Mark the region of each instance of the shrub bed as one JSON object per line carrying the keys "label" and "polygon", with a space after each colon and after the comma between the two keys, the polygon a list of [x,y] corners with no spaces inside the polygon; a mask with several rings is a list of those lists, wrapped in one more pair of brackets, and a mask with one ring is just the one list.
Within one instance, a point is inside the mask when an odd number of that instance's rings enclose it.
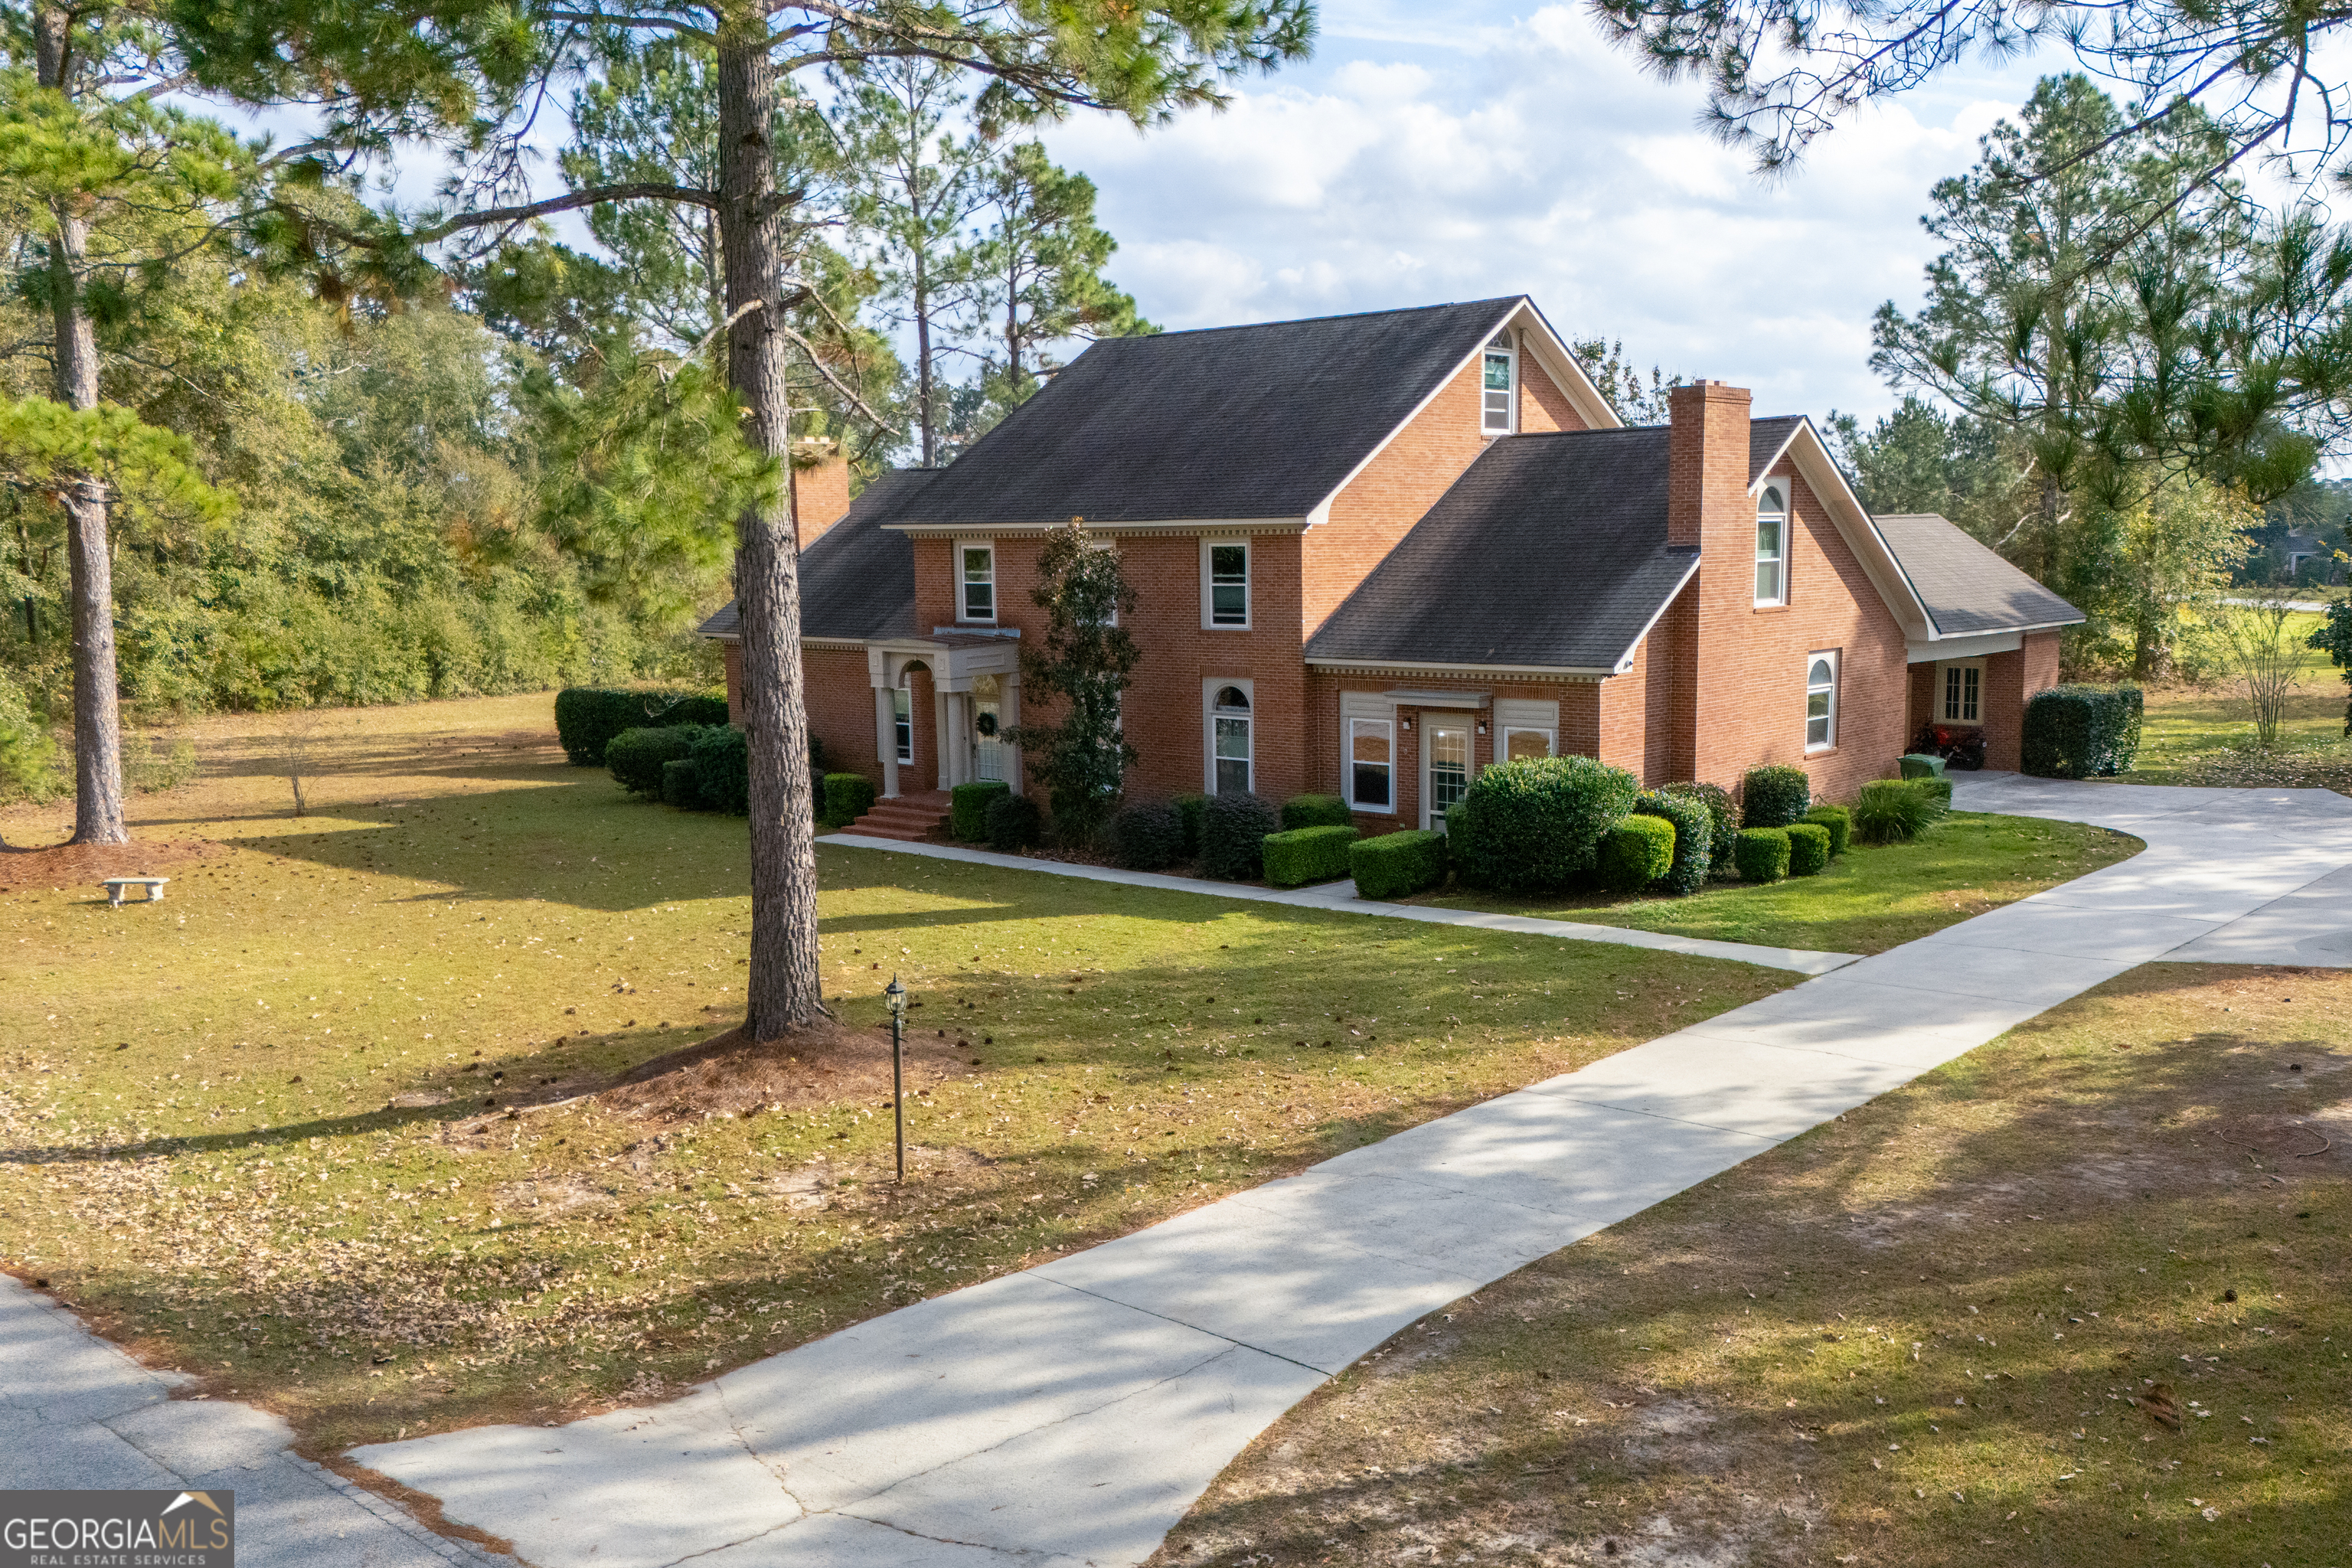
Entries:
{"label": "shrub bed", "polygon": [[627,730],[729,723],[725,698],[677,690],[627,690],[574,687],[557,692],[553,712],[560,742],[570,763],[586,766],[604,764],[609,742]]}
{"label": "shrub bed", "polygon": [[1175,808],[1166,803],[1141,803],[1125,806],[1112,820],[1112,846],[1115,863],[1125,868],[1147,872],[1162,870],[1181,858],[1182,844],[1181,825]]}
{"label": "shrub bed", "polygon": [[2143,696],[2138,687],[2066,684],[2036,694],[2026,705],[2021,731],[2021,767],[2029,775],[2059,778],[2109,776],[2131,768],[2138,746],[2143,712]]}
{"label": "shrub bed", "polygon": [[688,757],[701,727],[674,726],[626,730],[613,737],[604,747],[605,764],[614,778],[631,793],[659,798],[663,792],[663,764]]}
{"label": "shrub bed", "polygon": [[1339,879],[1349,875],[1349,847],[1359,838],[1359,831],[1351,826],[1323,825],[1271,833],[1262,839],[1262,860],[1265,880],[1274,886],[1286,888]]}
{"label": "shrub bed", "polygon": [[992,801],[987,813],[987,840],[992,849],[1005,853],[1015,853],[1036,847],[1043,836],[1044,816],[1036,803],[1025,796],[1007,794]]}
{"label": "shrub bed", "polygon": [[1810,777],[1801,768],[1787,765],[1773,765],[1752,768],[1743,776],[1741,793],[1741,816],[1748,827],[1780,828],[1801,821],[1811,807]]}
{"label": "shrub bed", "polygon": [[1791,843],[1788,830],[1777,827],[1742,829],[1736,837],[1734,858],[1742,879],[1755,883],[1772,883],[1783,879],[1789,872],[1791,857]]}
{"label": "shrub bed", "polygon": [[1815,806],[1806,814],[1805,821],[1824,827],[1829,835],[1830,853],[1832,858],[1845,854],[1852,832],[1852,816],[1847,808],[1834,805]]}
{"label": "shrub bed", "polygon": [[1602,888],[1617,893],[1639,893],[1667,874],[1674,864],[1676,835],[1674,823],[1664,817],[1637,813],[1627,816],[1603,833],[1596,856],[1596,868]]}
{"label": "shrub bed", "polygon": [[1180,828],[1180,858],[1189,859],[1197,858],[1201,852],[1207,795],[1200,794],[1187,794],[1175,796],[1171,804],[1177,816]]}
{"label": "shrub bed", "polygon": [[1451,859],[1464,880],[1471,886],[1511,892],[1549,892],[1568,889],[1592,871],[1601,835],[1630,813],[1641,790],[1633,774],[1586,756],[1512,759],[1487,766],[1447,816]]}
{"label": "shrub bed", "polygon": [[1291,797],[1281,806],[1281,825],[1286,831],[1319,826],[1352,826],[1353,816],[1344,798],[1334,795],[1304,794]]}
{"label": "shrub bed", "polygon": [[688,755],[693,763],[703,808],[743,816],[749,813],[749,748],[745,733],[729,723],[704,727],[693,742]]}
{"label": "shrub bed", "polygon": [[1828,866],[1831,857],[1831,834],[1827,827],[1816,823],[1800,822],[1781,830],[1787,835],[1790,843],[1789,871],[1791,876],[1807,877],[1820,874]]}
{"label": "shrub bed", "polygon": [[1924,781],[1880,780],[1864,784],[1852,813],[1853,835],[1865,844],[1880,845],[1911,841],[1927,829],[1944,812],[1934,794],[1917,786]]}
{"label": "shrub bed", "polygon": [[1710,856],[1708,875],[1715,879],[1729,880],[1736,876],[1733,853],[1734,839],[1742,824],[1738,806],[1727,791],[1716,784],[1689,781],[1662,785],[1657,793],[1695,802],[1706,807],[1710,817]]}
{"label": "shrub bed", "polygon": [[1349,867],[1360,899],[1386,900],[1407,896],[1441,885],[1447,874],[1448,837],[1443,831],[1406,830],[1354,841],[1349,847]]}
{"label": "shrub bed", "polygon": [[1260,875],[1263,866],[1263,841],[1268,834],[1279,831],[1279,814],[1272,803],[1254,794],[1221,794],[1207,799],[1203,815],[1200,869],[1203,876],[1223,879],[1251,879]]}
{"label": "shrub bed", "polygon": [[988,813],[995,801],[1011,794],[1009,783],[992,780],[970,782],[954,785],[950,790],[950,833],[957,841],[980,842],[988,837]]}
{"label": "shrub bed", "polygon": [[662,764],[660,795],[664,804],[679,809],[693,810],[704,809],[695,765],[690,756],[668,761]]}
{"label": "shrub bed", "polygon": [[852,773],[829,773],[824,778],[824,811],[819,826],[833,832],[846,827],[873,806],[877,795],[875,784],[863,775]]}
{"label": "shrub bed", "polygon": [[1636,798],[1635,814],[1661,818],[1672,825],[1675,834],[1672,861],[1666,872],[1656,879],[1655,889],[1681,898],[1697,891],[1707,879],[1715,848],[1714,815],[1703,800],[1663,792],[1646,792]]}

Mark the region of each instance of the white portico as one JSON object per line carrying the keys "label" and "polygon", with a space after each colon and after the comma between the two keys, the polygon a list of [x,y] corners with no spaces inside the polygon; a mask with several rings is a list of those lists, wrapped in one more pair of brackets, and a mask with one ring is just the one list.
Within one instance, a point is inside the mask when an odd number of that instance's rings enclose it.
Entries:
{"label": "white portico", "polygon": [[[937,626],[929,637],[877,637],[865,643],[875,701],[876,742],[884,773],[884,797],[896,798],[902,793],[901,766],[914,760],[913,675],[929,673],[940,790],[981,779],[1003,779],[1018,794],[1022,788],[1018,750],[1002,737],[1020,721],[1019,632],[1014,628],[983,631]],[[906,781],[916,793],[926,787],[921,781]]]}

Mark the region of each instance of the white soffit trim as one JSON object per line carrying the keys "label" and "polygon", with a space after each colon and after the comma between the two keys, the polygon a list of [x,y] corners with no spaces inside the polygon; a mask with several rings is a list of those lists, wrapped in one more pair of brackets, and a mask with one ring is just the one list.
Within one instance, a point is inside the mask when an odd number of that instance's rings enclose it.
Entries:
{"label": "white soffit trim", "polygon": [[1527,295],[1518,297],[1493,324],[1485,329],[1470,353],[1436,380],[1406,416],[1365,455],[1305,518],[1308,530],[1328,521],[1331,504],[1391,442],[1423,413],[1444,387],[1481,358],[1496,333],[1507,326],[1522,326],[1533,333],[1530,346],[1546,370],[1592,428],[1618,428],[1622,422]]}
{"label": "white soffit trim", "polygon": [[1405,679],[1417,673],[1445,676],[1468,675],[1486,677],[1519,675],[1584,681],[1604,679],[1614,672],[1605,668],[1497,664],[1491,663],[1464,664],[1416,660],[1325,658],[1309,657],[1306,661],[1309,668],[1324,670],[1384,674]]}
{"label": "white soffit trim", "polygon": [[[1275,533],[1297,531],[1311,523],[1312,518],[1278,517],[1248,519],[1181,519],[1098,522],[1085,521],[1087,532],[1097,535],[1187,533]],[[1070,519],[1046,522],[1007,523],[1000,522],[959,524],[904,521],[879,525],[882,531],[900,532],[913,538],[985,538],[1048,534],[1067,526]]]}
{"label": "white soffit trim", "polygon": [[1629,672],[1632,667],[1633,652],[1650,634],[1665,611],[1685,588],[1698,570],[1701,552],[1693,550],[1686,570],[1668,593],[1662,597],[1657,606],[1615,663],[1614,673],[1622,674]]}
{"label": "white soffit trim", "polygon": [[1822,441],[1809,416],[1801,416],[1799,425],[1749,489],[1752,495],[1786,456],[1827,510],[1910,641],[1935,640],[1937,626],[1900,563]]}

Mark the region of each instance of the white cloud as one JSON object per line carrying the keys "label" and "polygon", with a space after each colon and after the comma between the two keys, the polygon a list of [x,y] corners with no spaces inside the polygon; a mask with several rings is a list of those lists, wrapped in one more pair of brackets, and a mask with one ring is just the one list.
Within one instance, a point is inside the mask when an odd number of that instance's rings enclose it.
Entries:
{"label": "white cloud", "polygon": [[1359,4],[1326,6],[1323,59],[1244,86],[1223,114],[1195,114],[1143,137],[1106,121],[1074,120],[1047,133],[1055,156],[1097,180],[1104,223],[1123,243],[1110,270],[1153,320],[1176,329],[1527,291],[1564,331],[1617,337],[1645,363],[1746,384],[1774,411],[1884,410],[1893,400],[1866,368],[1870,315],[1885,299],[1909,303],[1933,245],[1916,224],[1931,183],[1970,163],[1977,136],[2031,89],[2031,66],[1939,83],[1935,92],[1873,109],[1819,142],[1800,173],[1778,184],[1759,183],[1741,157],[1696,129],[1696,85],[1660,82],[1605,40],[1582,11],[1553,5],[1525,18],[1449,10],[1444,38],[1429,37],[1429,16]]}

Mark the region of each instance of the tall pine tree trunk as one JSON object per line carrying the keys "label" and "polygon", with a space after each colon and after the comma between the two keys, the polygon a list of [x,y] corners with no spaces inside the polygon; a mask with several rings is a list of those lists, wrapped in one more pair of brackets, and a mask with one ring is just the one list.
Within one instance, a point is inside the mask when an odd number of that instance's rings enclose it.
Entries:
{"label": "tall pine tree trunk", "polygon": [[[796,537],[789,484],[770,503],[740,518],[736,573],[742,628],[742,673],[749,729],[752,921],[746,1025],[753,1040],[770,1039],[814,1023],[823,1015],[814,880],[813,798],[801,642]],[[761,16],[757,12],[721,36],[715,63],[719,112],[719,226],[729,311],[761,303],[732,324],[728,335],[729,379],[745,413],[745,437],[782,468],[788,465],[787,340],[779,329],[786,213],[775,175],[772,132],[776,90]]]}
{"label": "tall pine tree trunk", "polygon": [[[127,843],[121,771],[117,665],[112,615],[108,500],[102,485],[85,479],[59,497],[67,521],[71,600],[77,785],[74,844]],[[84,308],[79,286],[87,260],[88,226],[79,212],[61,201],[52,208],[58,229],[47,248],[55,335],[55,384],[57,400],[78,411],[95,409],[99,400],[99,363],[92,324]],[[69,13],[53,5],[43,6],[35,16],[37,80],[42,87],[65,91],[71,73]]]}
{"label": "tall pine tree trunk", "polygon": [[[921,461],[925,468],[936,467],[936,425],[934,412],[934,378],[930,332],[930,314],[925,254],[919,245],[914,259],[913,313],[917,335],[919,402]],[[920,233],[919,215],[915,227]]]}

